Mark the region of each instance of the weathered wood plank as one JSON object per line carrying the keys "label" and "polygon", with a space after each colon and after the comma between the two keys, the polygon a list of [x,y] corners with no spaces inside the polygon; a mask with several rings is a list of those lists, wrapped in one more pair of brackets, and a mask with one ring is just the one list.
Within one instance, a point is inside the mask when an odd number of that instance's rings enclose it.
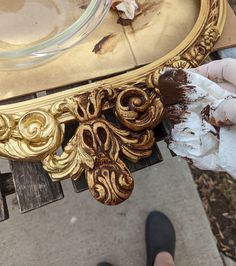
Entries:
{"label": "weathered wood plank", "polygon": [[63,192],[60,183],[56,182],[52,182],[50,178],[43,168],[41,163],[21,162],[19,161],[15,162],[10,162],[11,170],[17,198],[21,214],[30,211],[48,204],[63,198]]}
{"label": "weathered wood plank", "polygon": [[2,184],[1,175],[0,176],[0,222],[1,222],[9,218],[9,214],[6,201],[5,195]]}
{"label": "weathered wood plank", "polygon": [[125,163],[131,172],[133,173],[140,170],[148,167],[155,164],[162,162],[163,160],[161,153],[157,145],[156,143],[153,148],[153,152],[151,156],[152,157],[146,158],[139,160],[139,162],[135,163],[125,159],[124,160]]}
{"label": "weathered wood plank", "polygon": [[11,173],[7,173],[5,174],[1,174],[0,177],[2,185],[2,189],[4,193],[5,196],[7,196],[11,194],[15,193],[15,189],[13,181],[12,175]]}
{"label": "weathered wood plank", "polygon": [[87,181],[85,177],[85,174],[83,174],[80,178],[76,180],[72,180],[72,182],[74,189],[75,192],[78,193],[85,191],[89,188],[88,187]]}

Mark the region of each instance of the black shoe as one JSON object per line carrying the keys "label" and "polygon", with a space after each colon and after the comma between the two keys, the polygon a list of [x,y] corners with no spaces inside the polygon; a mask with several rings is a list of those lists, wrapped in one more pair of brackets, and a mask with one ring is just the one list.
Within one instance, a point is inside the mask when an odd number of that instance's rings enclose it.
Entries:
{"label": "black shoe", "polygon": [[100,263],[96,266],[113,266],[109,263],[103,262],[101,263]]}
{"label": "black shoe", "polygon": [[169,252],[174,259],[175,247],[175,241],[176,241],[174,228],[171,222],[167,216],[160,212],[154,211],[155,212],[151,212],[147,218],[146,223],[146,236],[147,258],[147,266],[153,266],[154,264],[155,258],[158,253],[163,252]]}

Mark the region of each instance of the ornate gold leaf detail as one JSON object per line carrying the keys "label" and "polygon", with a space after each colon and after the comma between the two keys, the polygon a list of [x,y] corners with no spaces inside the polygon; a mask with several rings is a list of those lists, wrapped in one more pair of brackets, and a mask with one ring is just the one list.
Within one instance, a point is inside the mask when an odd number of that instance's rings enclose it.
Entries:
{"label": "ornate gold leaf detail", "polygon": [[[90,93],[81,94],[68,101],[60,103],[53,107],[53,114],[59,114],[61,109],[68,109],[80,123],[75,135],[66,146],[61,156],[58,156],[55,152],[48,155],[43,161],[44,167],[49,173],[53,180],[60,180],[66,178],[79,178],[82,172],[85,171],[91,193],[100,201],[105,204],[111,205],[118,204],[129,197],[133,188],[133,181],[131,176],[121,159],[122,155],[135,162],[142,158],[150,156],[152,152],[152,147],[155,141],[154,135],[151,129],[159,123],[163,111],[163,107],[157,94],[155,89],[133,87],[124,89],[107,88],[97,89]],[[114,109],[120,122],[125,126],[125,128],[116,126],[102,118],[101,115],[104,109]]]}
{"label": "ornate gold leaf detail", "polygon": [[42,110],[38,110],[29,112],[17,119],[4,115],[0,115],[0,126],[1,124],[0,132],[1,136],[0,151],[1,156],[15,159],[32,160],[35,158],[42,158],[46,156],[50,153],[56,150],[60,145],[62,140],[63,134],[63,128],[51,114]]}
{"label": "ornate gold leaf detail", "polygon": [[102,156],[97,156],[95,163],[95,169],[86,171],[86,174],[89,188],[94,198],[104,204],[109,205],[116,205],[121,203],[129,198],[133,190],[134,184],[133,179],[128,169],[120,159],[116,162],[112,160],[104,155],[100,155]]}
{"label": "ornate gold leaf detail", "polygon": [[96,118],[101,116],[102,111],[104,111],[113,107],[117,96],[117,90],[115,89],[105,87],[101,87],[91,92],[80,94],[79,96],[75,96],[74,99],[76,104],[71,109],[71,111],[76,117],[82,123],[86,121],[96,119]]}
{"label": "ornate gold leaf detail", "polygon": [[15,128],[15,122],[13,118],[14,117],[7,116],[9,115],[0,114],[0,141],[7,141],[9,138],[13,129]]}
{"label": "ornate gold leaf detail", "polygon": [[[27,107],[27,112],[21,108],[19,114],[0,114],[0,156],[11,159],[34,160],[41,160],[44,167],[55,181],[70,177],[76,179],[85,171],[90,191],[97,200],[108,205],[113,205],[121,203],[129,197],[133,189],[133,178],[121,158],[125,157],[135,162],[142,158],[150,156],[155,139],[152,129],[160,122],[163,111],[163,107],[159,97],[158,82],[160,73],[164,67],[185,68],[197,67],[205,58],[211,50],[218,39],[220,26],[218,24],[220,17],[221,25],[223,20],[220,16],[220,6],[223,0],[209,0],[205,3],[207,8],[205,23],[196,35],[196,39],[191,44],[184,48],[170,60],[163,62],[158,61],[146,69],[146,73],[137,72],[131,75],[132,79],[125,76],[121,83],[116,80],[117,87],[103,85],[95,89],[75,95],[71,92],[69,97],[53,103],[52,98],[43,106],[35,110]],[[65,147],[60,156],[57,151],[61,144],[64,136],[64,122],[73,118],[77,120],[79,125],[75,134]],[[114,112],[121,125],[114,125],[103,118],[103,111]]]}
{"label": "ornate gold leaf detail", "polygon": [[145,89],[147,90],[137,88],[133,87],[135,88],[130,88],[120,93],[117,99],[115,110],[120,122],[128,128],[134,131],[141,131],[148,128],[150,129],[155,127],[160,120],[163,113],[163,106],[155,90],[156,89]]}
{"label": "ornate gold leaf detail", "polygon": [[[62,155],[59,156],[54,153],[49,155],[42,161],[45,169],[50,175],[53,181],[59,181],[67,178],[71,178],[75,179],[79,178],[82,173],[83,173],[84,169],[81,165],[82,165],[82,161],[78,150],[75,142],[75,138],[73,138],[68,144],[65,148],[62,154]],[[90,156],[89,160],[93,160]]]}
{"label": "ornate gold leaf detail", "polygon": [[71,109],[75,104],[76,106],[76,104],[73,98],[67,98],[61,101],[55,102],[50,108],[49,113],[53,115],[54,117],[58,117],[62,115],[64,113],[71,110]]}

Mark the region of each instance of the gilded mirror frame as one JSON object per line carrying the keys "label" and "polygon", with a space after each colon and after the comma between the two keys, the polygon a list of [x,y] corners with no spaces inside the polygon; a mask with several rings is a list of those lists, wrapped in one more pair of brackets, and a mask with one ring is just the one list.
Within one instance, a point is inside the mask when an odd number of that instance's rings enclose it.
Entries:
{"label": "gilded mirror frame", "polygon": [[[36,99],[19,103],[0,106],[0,156],[7,159],[29,161],[41,161],[45,169],[54,181],[58,181],[68,178],[78,178],[85,171],[86,177],[90,191],[97,200],[108,205],[117,205],[129,197],[133,189],[134,184],[132,176],[122,160],[123,156],[135,162],[151,155],[155,139],[152,129],[162,120],[163,108],[159,95],[157,83],[160,69],[165,66],[177,68],[190,68],[199,66],[211,51],[223,31],[226,18],[227,4],[226,0],[200,0],[200,10],[198,19],[190,34],[184,39],[182,43],[164,57],[148,65],[121,75],[98,82]],[[62,154],[58,155],[57,151],[64,139],[65,123],[77,119],[79,125],[75,135],[68,143],[64,149]],[[104,119],[103,113],[110,110],[114,113],[121,126],[116,125]]]}

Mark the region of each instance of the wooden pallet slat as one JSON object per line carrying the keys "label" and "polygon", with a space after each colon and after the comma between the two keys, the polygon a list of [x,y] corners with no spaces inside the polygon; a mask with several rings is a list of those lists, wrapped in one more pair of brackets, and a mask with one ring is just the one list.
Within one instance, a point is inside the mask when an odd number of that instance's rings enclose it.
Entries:
{"label": "wooden pallet slat", "polygon": [[11,170],[17,198],[21,214],[30,211],[48,204],[61,199],[64,197],[62,189],[60,183],[56,182],[52,182],[50,178],[40,163],[24,162],[19,161],[15,162],[10,162]]}
{"label": "wooden pallet slat", "polygon": [[84,173],[76,180],[72,180],[72,182],[75,194],[76,193],[80,193],[84,191],[88,190],[88,186],[86,178]]}
{"label": "wooden pallet slat", "polygon": [[3,192],[4,190],[4,195],[7,196],[12,194],[15,193],[15,189],[12,177],[12,174],[10,173],[4,173],[6,174],[1,174],[0,176],[2,188]]}
{"label": "wooden pallet slat", "polygon": [[157,144],[155,144],[153,148],[153,150],[152,154],[149,158],[145,158],[140,160],[136,163],[130,161],[125,159],[124,161],[127,166],[131,172],[132,173],[133,173],[142,169],[146,168],[155,164],[158,163],[162,162],[163,160],[162,156]]}
{"label": "wooden pallet slat", "polygon": [[3,188],[1,177],[1,174],[0,177],[0,222],[1,222],[8,219],[9,218],[9,214],[6,200],[5,195]]}

